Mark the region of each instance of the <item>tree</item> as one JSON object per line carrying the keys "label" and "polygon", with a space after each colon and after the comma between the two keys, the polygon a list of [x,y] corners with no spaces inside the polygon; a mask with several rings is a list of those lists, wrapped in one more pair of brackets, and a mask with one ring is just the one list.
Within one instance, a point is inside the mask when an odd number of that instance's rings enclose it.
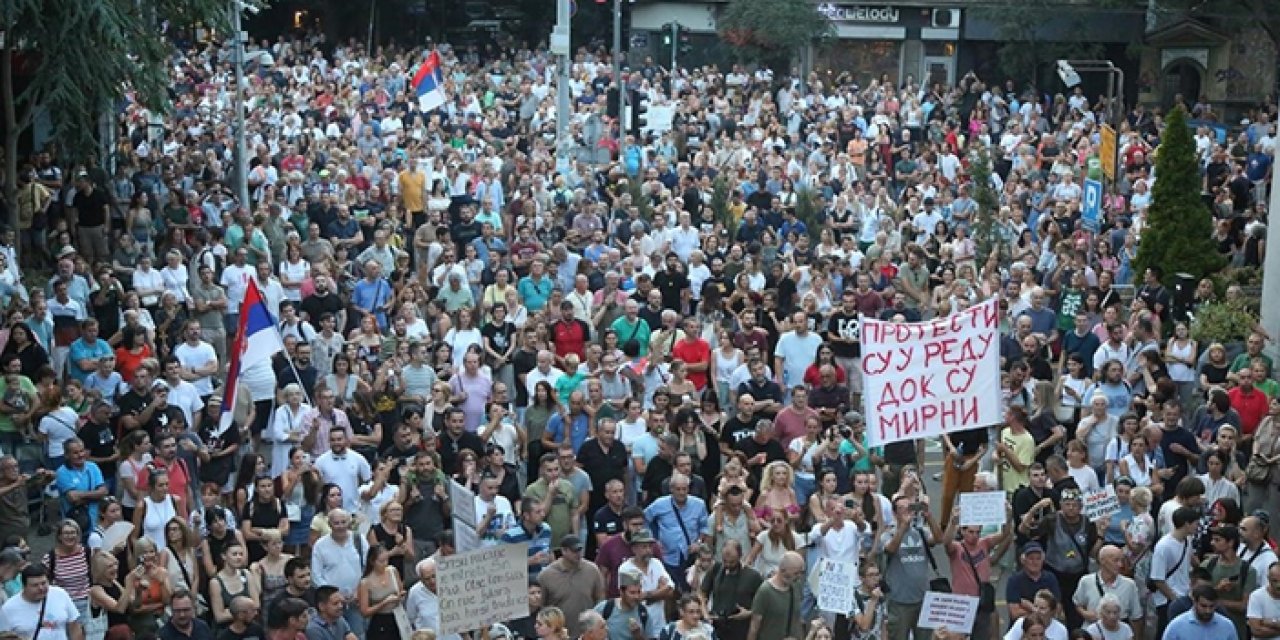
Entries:
{"label": "tree", "polygon": [[[1102,45],[1089,39],[1090,32],[1086,22],[1093,12],[1125,6],[1124,0],[1092,0],[1086,3],[1069,3],[1064,0],[992,0],[983,6],[972,9],[975,17],[995,23],[1002,43],[997,51],[998,70],[1007,77],[1043,87],[1044,72],[1049,62],[1059,59],[1092,59],[1100,57],[1104,49]],[[1046,38],[1046,33],[1050,30],[1062,37]]]}
{"label": "tree", "polygon": [[809,0],[730,0],[718,21],[720,37],[729,44],[738,59],[753,61],[776,68],[788,69],[794,54],[801,48],[835,32],[829,19],[818,11],[817,4]]}
{"label": "tree", "polygon": [[999,208],[999,198],[991,182],[991,159],[987,150],[981,149],[970,155],[970,168],[972,196],[978,208],[974,217],[972,234],[980,264],[991,256],[994,251],[998,256],[998,261],[1003,262],[1010,254],[1007,240],[1001,229],[997,216]]}
{"label": "tree", "polygon": [[1185,109],[1177,108],[1169,114],[1164,135],[1156,152],[1155,184],[1134,270],[1139,275],[1150,267],[1160,267],[1166,280],[1172,280],[1174,272],[1190,273],[1197,281],[1223,267],[1224,263],[1212,238],[1214,227],[1210,211],[1201,199],[1201,179],[1197,170],[1194,141],[1187,125]]}
{"label": "tree", "polygon": [[[19,137],[31,126],[37,110],[44,110],[53,126],[53,141],[66,157],[82,158],[95,153],[101,115],[110,112],[126,94],[150,109],[163,111],[168,105],[170,58],[174,48],[168,34],[199,24],[226,32],[233,0],[4,0],[0,2],[0,98],[7,135],[4,153],[4,201],[11,203],[10,224],[16,227],[16,185]],[[13,61],[20,50],[23,67],[17,70],[31,81],[21,92],[15,93]]]}

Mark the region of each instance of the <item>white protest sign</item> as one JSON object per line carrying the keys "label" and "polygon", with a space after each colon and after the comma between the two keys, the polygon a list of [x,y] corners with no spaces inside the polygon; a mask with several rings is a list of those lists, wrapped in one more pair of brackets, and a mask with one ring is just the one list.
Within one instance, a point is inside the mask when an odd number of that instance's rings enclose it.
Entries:
{"label": "white protest sign", "polygon": [[961,493],[959,497],[960,515],[959,525],[964,526],[1003,526],[1007,519],[1005,504],[1005,494],[1001,491]]}
{"label": "white protest sign", "polygon": [[463,485],[451,480],[448,487],[453,516],[474,527],[477,521],[475,513],[475,494]]}
{"label": "white protest sign", "polygon": [[1085,493],[1083,497],[1083,507],[1085,518],[1091,521],[1118,513],[1120,509],[1114,486],[1108,486]]}
{"label": "white protest sign", "polygon": [[477,549],[481,547],[481,541],[480,537],[471,524],[462,521],[455,517],[453,520],[454,542],[455,552],[460,553]]}
{"label": "white protest sign", "polygon": [[999,311],[997,299],[992,299],[945,317],[918,323],[899,323],[862,318],[860,323],[865,415],[870,444],[874,446],[999,424],[1003,418],[1000,383],[999,338]]}
{"label": "white protest sign", "polygon": [[441,635],[460,633],[487,627],[491,624],[529,616],[528,594],[527,543],[499,545],[439,558],[437,572]]}
{"label": "white protest sign", "polygon": [[834,561],[823,557],[817,565],[818,576],[817,605],[820,610],[838,614],[846,614],[853,610],[856,586],[858,582],[857,569],[854,563]]}
{"label": "white protest sign", "polygon": [[920,615],[917,623],[918,627],[934,629],[944,627],[951,632],[963,634],[971,634],[979,604],[979,597],[929,591],[925,595]]}

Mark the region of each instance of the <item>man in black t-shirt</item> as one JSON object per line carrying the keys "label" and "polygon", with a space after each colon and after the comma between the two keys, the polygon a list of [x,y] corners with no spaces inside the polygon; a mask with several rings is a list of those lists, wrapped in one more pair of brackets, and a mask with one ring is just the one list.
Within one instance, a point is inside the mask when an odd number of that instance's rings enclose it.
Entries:
{"label": "man in black t-shirt", "polygon": [[97,464],[106,482],[109,491],[114,495],[116,482],[116,440],[110,419],[112,411],[111,403],[99,399],[93,404],[88,420],[79,430],[77,435],[84,442],[89,454],[89,460]]}
{"label": "man in black t-shirt", "polygon": [[316,599],[315,589],[312,584],[310,563],[304,558],[294,557],[285,564],[284,573],[287,581],[285,587],[263,609],[264,614],[284,598],[294,598],[301,599],[309,605],[312,615],[315,615]]}
{"label": "man in black t-shirt", "polygon": [[90,265],[111,259],[107,244],[106,227],[109,218],[110,198],[106,191],[94,185],[88,173],[82,172],[76,176],[76,194],[73,200],[73,206],[76,212],[76,223],[71,227],[78,230],[78,248]]}
{"label": "man in black t-shirt", "polygon": [[740,444],[754,435],[755,431],[756,416],[754,409],[755,399],[749,394],[740,394],[737,401],[737,412],[727,420],[721,430],[720,447],[724,455],[728,456],[738,449]]}
{"label": "man in black t-shirt", "polygon": [[[862,381],[860,359],[860,320],[856,294],[852,289],[846,289],[842,296],[842,305],[829,316],[825,337],[832,350],[836,362],[845,372],[847,385],[850,391],[850,406],[860,406],[859,400],[862,388]],[[859,274],[859,282],[863,280],[863,274]]]}
{"label": "man in black t-shirt", "polygon": [[136,429],[144,429],[149,433],[154,433],[158,424],[157,417],[167,405],[167,398],[161,399],[152,390],[153,377],[151,371],[143,366],[136,370],[129,390],[118,399],[118,417],[119,427],[118,431],[122,433]]}
{"label": "man in black t-shirt", "polygon": [[748,458],[747,467],[757,486],[761,486],[761,476],[764,469],[767,465],[775,461],[786,461],[786,455],[780,443],[774,436],[774,426],[772,420],[762,419],[756,422],[754,436],[738,444],[738,450]]}
{"label": "man in black t-shirt", "polygon": [[661,292],[663,308],[683,313],[685,304],[685,295],[690,289],[690,283],[681,266],[679,257],[675,252],[667,253],[665,269],[654,276],[653,280],[655,287]]}
{"label": "man in black t-shirt", "polygon": [[315,291],[301,301],[299,308],[307,320],[315,326],[319,326],[319,321],[324,312],[332,313],[338,321],[337,325],[342,327],[345,323],[345,318],[341,317],[344,312],[344,307],[341,298],[337,295],[332,293],[328,276],[320,275],[314,278]]}

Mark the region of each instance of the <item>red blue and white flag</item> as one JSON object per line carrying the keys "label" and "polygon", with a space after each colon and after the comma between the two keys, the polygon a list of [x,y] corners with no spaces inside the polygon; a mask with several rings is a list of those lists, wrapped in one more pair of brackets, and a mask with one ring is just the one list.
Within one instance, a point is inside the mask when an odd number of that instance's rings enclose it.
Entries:
{"label": "red blue and white flag", "polygon": [[443,69],[438,51],[432,51],[415,73],[412,83],[418,97],[420,109],[425,112],[431,111],[443,105],[446,101],[443,85],[444,85]]}
{"label": "red blue and white flag", "polygon": [[232,425],[240,374],[244,370],[268,361],[277,353],[283,350],[283,344],[274,317],[269,311],[260,291],[253,279],[249,279],[244,299],[240,306],[239,321],[232,347],[224,389],[218,433],[223,432]]}

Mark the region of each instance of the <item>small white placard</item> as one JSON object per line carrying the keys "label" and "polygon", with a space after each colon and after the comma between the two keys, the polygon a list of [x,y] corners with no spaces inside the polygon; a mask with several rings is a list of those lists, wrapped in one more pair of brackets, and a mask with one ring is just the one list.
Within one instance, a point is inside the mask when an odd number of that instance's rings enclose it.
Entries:
{"label": "small white placard", "polygon": [[951,632],[968,634],[972,631],[980,599],[977,597],[929,591],[925,595],[920,616],[917,623],[919,627],[934,629],[944,627]]}
{"label": "small white placard", "polygon": [[1005,492],[1001,491],[988,491],[986,492],[977,492],[961,493],[959,497],[960,513],[960,526],[1003,526],[1007,520]]}

